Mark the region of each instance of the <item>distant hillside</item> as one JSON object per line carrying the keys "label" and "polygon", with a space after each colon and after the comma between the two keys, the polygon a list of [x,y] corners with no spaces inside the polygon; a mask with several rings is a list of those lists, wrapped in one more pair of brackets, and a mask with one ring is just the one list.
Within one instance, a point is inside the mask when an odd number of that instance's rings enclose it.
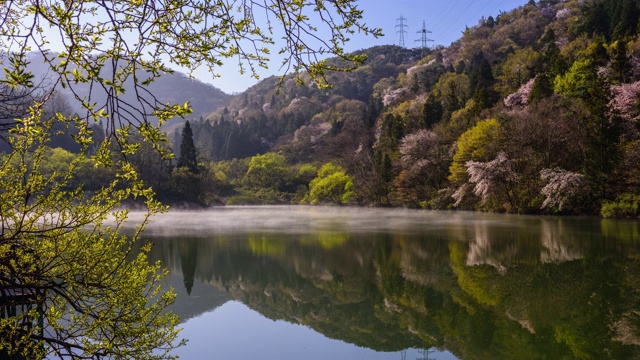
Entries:
{"label": "distant hillside", "polygon": [[[147,88],[156,98],[160,103],[184,103],[189,101],[193,110],[191,117],[196,119],[201,117],[205,117],[222,105],[228,102],[231,96],[217,88],[196,79],[192,79],[177,71],[172,74],[163,74]],[[46,80],[48,68],[39,54],[33,53],[29,58],[29,68],[37,80],[44,79],[43,85],[48,85]],[[125,83],[125,92],[119,98],[131,104],[137,104],[136,94],[131,83]],[[107,95],[95,87],[92,90],[92,100],[100,104],[104,102]],[[73,94],[67,89],[57,89],[66,95],[74,111],[81,111],[79,105],[73,98]],[[78,84],[74,87],[78,92],[78,96],[88,96],[90,89],[88,85]],[[140,94],[148,99],[149,95]],[[106,67],[102,71],[110,71]],[[182,122],[178,118],[174,121]]]}
{"label": "distant hillside", "polygon": [[[333,88],[326,90],[320,90],[307,78],[305,85],[296,85],[292,76],[288,76],[281,82],[279,77],[269,77],[235,97],[225,106],[220,108],[208,116],[208,121],[194,124],[194,137],[203,157],[214,161],[236,158],[243,158],[275,149],[285,149],[295,152],[306,152],[299,160],[308,159],[315,156],[316,151],[310,153],[295,144],[305,145],[297,139],[316,132],[323,133],[330,131],[335,132],[347,122],[363,117],[374,92],[376,98],[382,96],[380,87],[374,86],[383,79],[392,82],[395,77],[404,72],[420,58],[421,51],[401,48],[396,46],[380,46],[362,51],[368,55],[368,61],[365,65],[350,73],[333,73],[328,76]],[[310,144],[321,152],[326,148],[323,144]],[[337,113],[335,109],[344,109],[347,113]],[[172,138],[178,140],[179,130]],[[330,153],[335,151],[329,147],[326,151]],[[371,105],[380,108],[378,104]],[[369,130],[361,129],[364,133]]]}

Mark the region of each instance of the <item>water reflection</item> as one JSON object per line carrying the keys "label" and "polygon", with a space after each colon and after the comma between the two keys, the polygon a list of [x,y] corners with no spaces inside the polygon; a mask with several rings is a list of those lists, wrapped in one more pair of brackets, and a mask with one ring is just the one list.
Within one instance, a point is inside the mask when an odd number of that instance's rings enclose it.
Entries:
{"label": "water reflection", "polygon": [[269,319],[304,325],[327,337],[381,352],[393,352],[408,349],[445,349],[462,359],[539,358],[640,358],[640,271],[638,223],[595,219],[535,217],[371,209],[339,209],[339,213],[330,213],[321,208],[270,207],[221,209],[211,212],[172,214],[156,219],[146,234],[156,243],[151,256],[162,261],[171,269],[170,283],[180,292],[175,311],[187,318],[217,307],[233,298]]}

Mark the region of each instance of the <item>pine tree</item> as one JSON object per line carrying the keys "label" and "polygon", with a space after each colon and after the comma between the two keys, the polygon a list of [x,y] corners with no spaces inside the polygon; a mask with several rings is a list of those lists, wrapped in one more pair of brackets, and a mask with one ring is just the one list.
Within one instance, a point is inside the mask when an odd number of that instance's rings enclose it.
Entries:
{"label": "pine tree", "polygon": [[186,121],[182,133],[182,139],[180,147],[180,154],[177,165],[178,168],[183,167],[187,167],[190,173],[198,174],[197,154],[193,139],[193,135],[191,127],[189,121]]}
{"label": "pine tree", "polygon": [[624,40],[620,40],[615,43],[614,54],[611,64],[611,68],[616,79],[615,80],[620,83],[626,83],[629,78],[631,77],[632,67],[627,54],[626,42]]}
{"label": "pine tree", "polygon": [[533,104],[538,102],[543,99],[553,94],[553,85],[552,81],[546,73],[540,73],[536,78],[533,87],[529,96],[529,102]]}
{"label": "pine tree", "polygon": [[482,53],[478,54],[476,57],[477,65],[472,68],[470,75],[470,92],[476,101],[477,106],[481,109],[489,108],[499,100],[499,94],[492,88],[495,83],[495,79],[493,75],[491,66]]}
{"label": "pine tree", "polygon": [[422,114],[421,125],[424,128],[430,128],[441,120],[444,113],[444,110],[440,102],[435,95],[429,95],[423,106],[423,110]]}

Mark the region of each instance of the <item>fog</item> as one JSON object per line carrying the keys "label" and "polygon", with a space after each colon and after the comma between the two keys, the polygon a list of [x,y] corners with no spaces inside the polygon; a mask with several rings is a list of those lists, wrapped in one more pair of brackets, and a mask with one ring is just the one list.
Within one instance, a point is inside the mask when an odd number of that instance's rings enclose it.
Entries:
{"label": "fog", "polygon": [[[353,233],[382,232],[405,233],[426,232],[458,229],[462,230],[476,226],[510,226],[539,227],[537,221],[531,222],[535,217],[490,214],[402,209],[341,207],[309,206],[227,206],[198,211],[172,211],[154,216],[146,230],[146,234],[157,236],[172,236],[197,233],[203,236],[211,234],[247,232],[271,232],[301,234],[319,232],[348,232]],[[130,212],[128,224],[134,225],[143,220],[144,212]]]}

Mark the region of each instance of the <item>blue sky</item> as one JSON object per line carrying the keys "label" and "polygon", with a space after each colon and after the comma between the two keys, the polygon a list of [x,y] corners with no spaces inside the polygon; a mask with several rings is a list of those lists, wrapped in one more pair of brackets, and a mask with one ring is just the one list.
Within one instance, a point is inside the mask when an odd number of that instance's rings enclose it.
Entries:
{"label": "blue sky", "polygon": [[[355,34],[345,50],[352,51],[362,49],[377,45],[398,44],[399,38],[396,27],[398,18],[402,17],[406,18],[406,25],[405,46],[410,47],[418,47],[421,43],[414,41],[421,38],[421,30],[424,22],[430,32],[427,36],[435,41],[429,42],[429,46],[447,45],[460,38],[462,32],[466,26],[476,25],[481,17],[496,16],[501,11],[507,11],[527,3],[528,0],[397,0],[390,1],[375,0],[359,0],[359,6],[364,12],[364,18],[367,25],[382,28],[385,36],[377,39]],[[238,74],[237,67],[229,60],[227,65],[220,69],[220,78],[214,78],[204,70],[195,72],[194,76],[201,81],[210,83],[228,93],[239,92],[258,82],[247,74],[243,75]],[[271,75],[282,75],[278,72],[279,61],[273,63],[268,70],[261,71],[260,76],[265,77]]]}

